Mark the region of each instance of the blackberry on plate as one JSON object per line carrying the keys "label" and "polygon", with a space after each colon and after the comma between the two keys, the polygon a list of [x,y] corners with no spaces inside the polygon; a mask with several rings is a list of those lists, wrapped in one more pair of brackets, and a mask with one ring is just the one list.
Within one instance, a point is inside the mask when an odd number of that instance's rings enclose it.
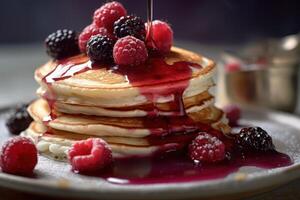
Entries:
{"label": "blackberry on plate", "polygon": [[73,56],[80,53],[79,47],[78,44],[78,37],[75,31],[66,29],[62,29],[64,30],[58,30],[55,32],[51,34],[46,38],[45,43],[47,50],[48,55],[55,59],[61,59]]}
{"label": "blackberry on plate", "polygon": [[17,135],[19,134],[26,129],[27,129],[30,124],[33,120],[27,111],[27,104],[23,104],[15,109],[15,110],[7,120],[6,123],[6,125],[10,133],[13,134]]}
{"label": "blackberry on plate", "polygon": [[119,38],[121,38],[129,35],[132,36],[133,36],[143,41],[145,41],[146,34],[145,25],[144,21],[140,18],[136,16],[128,15],[130,16],[124,16],[122,17],[114,23],[114,34]]}
{"label": "blackberry on plate", "polygon": [[267,151],[274,150],[274,146],[271,137],[266,131],[259,127],[246,127],[248,128],[243,128],[237,136],[235,141],[237,145],[241,150],[248,151]]}
{"label": "blackberry on plate", "polygon": [[113,48],[114,44],[113,40],[106,36],[98,35],[91,37],[87,44],[87,54],[93,62],[102,62],[107,63],[112,61],[113,59]]}

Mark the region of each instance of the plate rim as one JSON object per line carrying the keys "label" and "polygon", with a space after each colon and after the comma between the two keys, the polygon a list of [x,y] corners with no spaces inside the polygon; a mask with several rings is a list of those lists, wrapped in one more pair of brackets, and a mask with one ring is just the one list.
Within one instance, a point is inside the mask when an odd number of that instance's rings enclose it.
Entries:
{"label": "plate rim", "polygon": [[[233,179],[229,180],[224,178],[207,181],[197,181],[182,183],[159,184],[147,185],[131,185],[111,187],[104,190],[93,188],[76,187],[73,185],[63,185],[60,179],[51,181],[47,180],[28,178],[4,173],[0,172],[0,186],[23,191],[48,195],[64,196],[65,197],[104,198],[119,199],[121,194],[124,199],[139,199],[146,196],[149,200],[154,199],[185,199],[187,193],[189,198],[206,198],[224,195],[229,195],[248,192],[254,193],[255,191],[264,189],[270,187],[276,187],[287,183],[300,177],[300,161],[290,166],[273,169],[271,169],[269,174],[261,172],[256,172],[248,175],[246,179]],[[264,109],[256,110],[244,108],[241,111],[247,115],[259,114],[260,116],[264,116],[277,122],[276,117],[284,118],[284,124],[287,124],[292,127],[300,130],[300,118],[296,115]],[[216,186],[221,189],[215,191]],[[228,181],[230,181],[230,187],[228,187]]]}

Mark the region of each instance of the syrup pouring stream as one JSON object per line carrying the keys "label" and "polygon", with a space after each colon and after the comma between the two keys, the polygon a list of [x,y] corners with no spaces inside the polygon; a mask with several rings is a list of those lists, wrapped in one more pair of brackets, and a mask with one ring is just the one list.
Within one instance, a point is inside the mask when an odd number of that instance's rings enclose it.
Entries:
{"label": "syrup pouring stream", "polygon": [[153,13],[153,0],[147,0],[147,23],[148,27],[147,32],[147,37],[145,38],[150,38],[148,37],[152,38],[152,29]]}

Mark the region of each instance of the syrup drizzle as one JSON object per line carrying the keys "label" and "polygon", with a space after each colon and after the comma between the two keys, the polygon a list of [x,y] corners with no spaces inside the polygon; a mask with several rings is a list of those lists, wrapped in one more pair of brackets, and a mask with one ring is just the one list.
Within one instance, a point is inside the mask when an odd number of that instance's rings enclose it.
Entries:
{"label": "syrup drizzle", "polygon": [[88,61],[88,62],[76,65],[76,64],[69,62],[65,64],[58,64],[56,68],[50,73],[46,76],[44,82],[48,83],[46,84],[51,84],[57,81],[58,81],[73,77],[75,75],[92,69],[92,65],[91,61]]}
{"label": "syrup drizzle", "polygon": [[71,59],[59,60],[57,66],[45,76],[43,77],[42,82],[47,86],[47,90],[45,94],[43,96],[44,99],[46,99],[50,108],[50,112],[49,116],[46,116],[43,120],[44,123],[47,124],[53,120],[56,119],[57,116],[55,112],[56,95],[54,91],[53,92],[52,84],[58,81],[70,78],[75,75],[92,69],[92,66],[90,61],[85,61],[87,60],[85,56],[80,55],[80,56],[73,57],[73,59]]}
{"label": "syrup drizzle", "polygon": [[153,13],[153,0],[147,0],[147,27],[148,25],[147,33],[147,37],[145,38],[152,38],[152,29]]}
{"label": "syrup drizzle", "polygon": [[137,87],[142,95],[148,99],[148,101],[152,103],[152,110],[148,112],[148,116],[161,116],[160,110],[156,104],[159,101],[163,101],[162,97],[169,100],[172,99],[170,105],[173,109],[171,113],[168,114],[171,116],[186,116],[184,105],[182,97],[185,90],[188,87],[189,81],[192,75],[192,68],[201,68],[201,66],[197,64],[183,61],[172,63],[174,64],[167,64],[164,59],[160,58],[151,58],[147,63],[140,66],[135,67],[135,68],[123,66],[116,66],[113,68],[113,72],[126,76],[127,79],[133,87]]}
{"label": "syrup drizzle", "polygon": [[155,52],[157,49],[157,45],[156,45],[154,40],[153,39],[152,23],[153,21],[153,0],[147,0],[147,27],[146,40],[147,46],[152,48],[150,53],[155,53]]}

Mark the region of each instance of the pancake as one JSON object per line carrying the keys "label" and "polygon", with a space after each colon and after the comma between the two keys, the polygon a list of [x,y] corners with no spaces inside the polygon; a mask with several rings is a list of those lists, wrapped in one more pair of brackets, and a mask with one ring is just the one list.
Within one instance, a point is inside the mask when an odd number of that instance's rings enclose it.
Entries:
{"label": "pancake", "polygon": [[195,138],[199,131],[216,132],[226,135],[230,133],[227,119],[223,111],[214,106],[214,97],[208,90],[215,85],[213,79],[215,68],[215,62],[195,53],[180,48],[172,47],[171,52],[163,58],[159,57],[151,57],[145,64],[133,67],[93,64],[85,54],[58,61],[51,61],[42,66],[35,71],[35,78],[40,86],[37,93],[40,98],[30,104],[28,110],[34,121],[23,135],[32,139],[41,153],[52,158],[60,160],[66,160],[67,152],[75,141],[82,140],[93,137],[99,137],[106,141],[112,150],[114,157],[149,156],[159,153],[178,150],[186,146]]}
{"label": "pancake", "polygon": [[[195,130],[195,123],[198,122],[223,132],[224,133],[229,133],[230,129],[222,111],[212,105],[207,106],[200,109],[196,107],[189,108],[196,111],[189,113],[191,119],[186,120],[186,118],[175,118],[171,120],[163,118],[148,118],[150,117],[124,118],[102,117],[97,116],[73,115],[62,113],[57,113],[55,118],[47,123],[47,126],[56,129],[71,132],[96,136],[110,136],[133,137],[140,137],[138,138],[146,137],[150,135],[158,135],[158,136],[170,134],[170,130],[177,132],[185,132],[189,130]],[[50,115],[50,109],[47,101],[40,99],[31,104],[28,109],[29,112],[35,121],[42,123]]]}
{"label": "pancake", "polygon": [[[23,136],[28,137],[32,139],[36,145],[39,152],[49,157],[53,158],[57,160],[66,161],[67,157],[67,153],[71,146],[75,141],[89,138],[88,136],[71,133],[55,130],[47,130],[47,128],[41,124],[33,122],[30,126],[26,131],[22,133]],[[139,139],[134,139],[132,138],[128,140],[126,138],[108,137],[100,137],[107,142],[113,153],[113,157],[117,158],[122,157],[130,157],[149,156],[153,155],[158,152],[165,152],[173,150],[178,150],[182,148],[187,145],[187,140],[182,140],[180,143],[172,141],[165,143],[152,145],[147,142],[147,140]],[[121,142],[127,142],[125,144]],[[44,133],[47,132],[47,134]]]}
{"label": "pancake", "polygon": [[[213,84],[213,76],[215,68],[214,62],[195,53],[178,48],[173,47],[171,51],[165,58],[165,62],[172,65],[178,61],[183,62],[192,62],[200,65],[201,67],[190,66],[191,74],[187,73],[183,73],[179,76],[172,76],[169,71],[165,72],[161,71],[156,75],[165,77],[162,79],[152,77],[150,82],[139,80],[133,85],[129,78],[128,74],[116,73],[114,70],[106,68],[105,66],[94,69],[87,57],[82,55],[65,60],[63,64],[56,61],[50,61],[35,71],[35,78],[41,87],[38,91],[39,95],[44,97],[53,98],[57,101],[64,102],[70,104],[97,106],[105,108],[110,107],[124,107],[140,105],[152,103],[162,103],[174,101],[175,95],[171,92],[168,94],[159,94],[159,91],[172,91],[186,85],[182,94],[183,98],[194,96],[208,90]],[[149,91],[158,95],[152,99],[146,98],[147,94],[142,94],[141,91]],[[71,68],[78,69],[91,69],[78,74],[74,74],[74,71],[67,71]],[[170,66],[167,69],[175,69],[178,67]],[[51,88],[48,87],[51,83]]]}
{"label": "pancake", "polygon": [[[120,144],[132,146],[138,146],[143,147],[173,143],[179,143],[184,144],[191,140],[194,136],[193,134],[184,134],[182,135],[176,135],[164,137],[145,137],[147,138],[120,137],[110,136],[112,137],[102,136],[101,138],[110,144]],[[64,139],[75,140],[82,140],[90,138],[92,136],[86,135],[73,133],[65,131],[58,130],[50,128],[47,127],[42,124],[35,122],[33,122],[30,126],[29,130],[33,130],[37,133],[39,133],[41,137],[52,137]]]}
{"label": "pancake", "polygon": [[[54,109],[59,112],[71,114],[75,114],[94,115],[98,116],[117,117],[143,117],[149,115],[153,109],[153,105],[149,104],[137,106],[133,106],[116,108],[104,108],[97,106],[82,105],[70,104],[63,102],[56,101],[54,105]],[[213,104],[214,102],[214,97],[207,91],[199,94],[198,95],[183,99],[183,104],[188,114],[191,107],[196,106],[200,106],[208,103]],[[159,110],[159,115],[164,116],[170,116],[176,114],[176,108],[174,111],[174,106],[170,103],[155,103],[155,109]]]}

